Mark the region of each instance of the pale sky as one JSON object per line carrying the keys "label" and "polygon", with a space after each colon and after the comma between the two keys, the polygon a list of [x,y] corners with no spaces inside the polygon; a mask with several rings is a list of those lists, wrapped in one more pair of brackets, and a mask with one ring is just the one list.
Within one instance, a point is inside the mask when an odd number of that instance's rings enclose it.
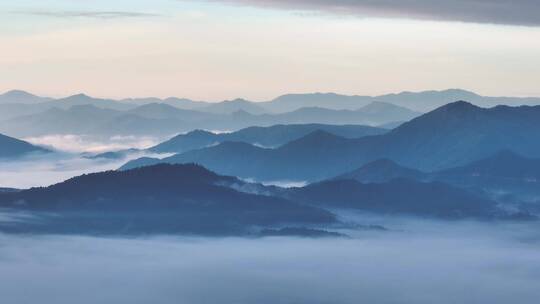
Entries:
{"label": "pale sky", "polygon": [[[186,1],[176,0],[71,0],[6,0],[0,2],[0,92],[12,89],[23,89],[37,94],[57,97],[83,92],[93,96],[114,98],[155,96],[160,97],[173,96],[215,101],[240,97],[256,100],[268,100],[285,93],[318,92],[333,92],[345,94],[375,95],[394,92],[455,88],[461,88],[492,96],[540,96],[540,15],[533,0],[521,0],[522,6],[503,8],[460,11],[463,0],[455,1],[456,5],[439,5],[440,1],[383,0],[381,7],[369,3],[374,1],[270,0]],[[484,4],[490,0],[473,0]],[[412,4],[432,3],[416,7]]]}

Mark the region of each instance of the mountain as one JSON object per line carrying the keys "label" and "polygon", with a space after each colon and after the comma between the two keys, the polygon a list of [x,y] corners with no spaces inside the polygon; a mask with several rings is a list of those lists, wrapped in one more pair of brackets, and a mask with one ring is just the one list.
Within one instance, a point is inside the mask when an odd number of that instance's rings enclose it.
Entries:
{"label": "mountain", "polygon": [[290,112],[305,107],[319,107],[338,110],[354,110],[373,102],[381,102],[390,103],[401,106],[420,112],[428,112],[449,103],[459,100],[467,100],[478,106],[487,107],[491,107],[504,104],[513,106],[528,105],[540,105],[540,97],[496,97],[482,96],[466,90],[458,89],[449,89],[438,91],[433,90],[417,92],[405,92],[375,96],[343,95],[332,93],[296,94],[289,94],[281,96],[268,102],[261,103],[262,106],[272,112]]}
{"label": "mountain", "polygon": [[4,159],[3,160],[16,157],[20,157],[32,153],[44,153],[49,151],[46,149],[32,145],[26,142],[10,137],[0,134],[0,160]]}
{"label": "mountain", "polygon": [[[65,134],[104,135],[112,136],[119,135],[139,135],[168,136],[197,129],[228,131],[233,131],[252,126],[260,126],[265,127],[280,124],[312,124],[316,123],[335,124],[361,124],[376,125],[397,119],[409,119],[419,114],[403,108],[387,104],[372,105],[365,108],[354,111],[345,110],[341,111],[318,108],[303,108],[291,113],[275,114],[252,114],[242,110],[231,113],[214,113],[206,112],[204,107],[197,110],[190,110],[180,109],[165,103],[149,103],[138,106],[129,105],[125,102],[97,99],[81,94],[62,99],[30,106],[37,108],[21,107],[31,105],[0,105],[0,109],[6,110],[0,117],[5,113],[5,120],[0,120],[0,131],[14,136],[40,136],[46,134]],[[211,106],[222,107],[229,103],[222,103]],[[230,103],[246,103],[248,101],[231,101]],[[236,110],[234,104],[230,110]],[[102,115],[94,115],[100,111]],[[121,121],[115,122],[116,117]],[[83,114],[84,110],[89,113]]]}
{"label": "mountain", "polygon": [[167,141],[157,145],[148,150],[159,153],[180,153],[191,150],[198,149],[218,144],[222,142],[229,141],[243,142],[255,145],[274,148],[282,145],[306,135],[317,130],[322,130],[340,136],[348,138],[356,138],[371,135],[384,134],[387,130],[373,127],[357,125],[334,125],[312,124],[306,124],[304,125],[277,125],[269,127],[249,127],[235,132],[215,134],[207,131],[197,130],[185,134],[181,134]]}
{"label": "mountain", "polygon": [[194,101],[189,99],[183,98],[169,97],[165,99],[162,99],[154,97],[150,97],[146,98],[130,98],[119,100],[122,102],[131,105],[139,106],[154,103],[161,104],[161,103],[165,104],[181,109],[190,110],[194,110],[202,108],[210,104],[211,103],[200,101]]}
{"label": "mountain", "polygon": [[388,157],[406,166],[423,170],[432,171],[458,166],[487,157],[501,150],[510,149],[522,155],[531,157],[540,156],[540,133],[535,131],[540,127],[540,106],[531,107],[527,106],[516,107],[500,106],[486,109],[478,107],[464,101],[460,101],[446,105],[402,125],[381,138],[378,149],[384,150],[384,157]]}
{"label": "mountain", "polygon": [[307,107],[317,107],[338,110],[354,110],[366,105],[373,101],[373,98],[368,96],[350,96],[331,93],[312,93],[310,94],[288,94],[280,96],[270,101],[261,103],[262,106],[271,112],[280,113],[290,112]]}
{"label": "mountain", "polygon": [[393,122],[385,123],[377,126],[377,127],[390,130],[398,127],[404,123],[406,122],[404,121],[395,121]]}
{"label": "mountain", "polygon": [[510,150],[502,150],[491,156],[459,167],[453,168],[438,172],[435,174],[449,176],[460,176],[485,177],[530,180],[540,180],[540,159],[527,158],[517,154]]}
{"label": "mountain", "polygon": [[255,116],[251,118],[253,125],[263,126],[269,124],[306,124],[310,123],[333,124],[350,124],[377,125],[397,121],[406,121],[411,119],[420,115],[421,113],[412,111],[406,108],[386,103],[372,103],[354,110],[336,110],[318,107],[305,107],[289,112],[277,114],[268,114]]}
{"label": "mountain", "polygon": [[219,116],[199,111],[179,109],[173,106],[163,103],[152,103],[139,106],[126,112],[126,114],[131,114],[139,116],[144,118],[155,119],[174,119],[183,121],[188,122],[195,122],[207,120],[218,119]]}
{"label": "mountain", "polygon": [[0,226],[0,230],[7,231],[45,233],[122,234],[178,234],[217,235],[239,235],[248,234],[258,227],[269,227],[286,224],[327,224],[335,222],[334,215],[321,209],[297,204],[282,198],[251,194],[234,190],[231,186],[242,182],[232,177],[220,176],[199,166],[189,165],[160,165],[122,172],[112,171],[83,175],[46,188],[34,188],[16,192],[0,193],[0,206],[32,214],[40,220]]}
{"label": "mountain", "polygon": [[409,92],[407,91],[395,94],[388,94],[375,97],[375,100],[383,102],[393,103],[423,112],[431,111],[437,108],[457,100],[466,100],[474,103],[478,106],[488,107],[497,105],[487,101],[484,97],[469,91],[458,89],[447,89],[449,90],[437,91],[434,90],[418,92]]}
{"label": "mountain", "polygon": [[37,96],[21,90],[12,90],[0,95],[0,104],[35,104],[52,100],[51,98]]}
{"label": "mountain", "polygon": [[157,119],[147,118],[129,114],[117,116],[99,125],[94,124],[88,132],[82,134],[88,134],[106,137],[118,135],[125,136],[154,136],[162,138],[165,138],[189,128],[189,124],[176,119]]}
{"label": "mountain", "polygon": [[352,179],[364,183],[382,183],[399,178],[405,178],[421,182],[442,182],[453,186],[468,189],[480,193],[486,193],[498,201],[506,202],[510,199],[514,201],[537,202],[540,197],[540,158],[536,159],[523,157],[509,150],[503,150],[483,159],[461,166],[431,173],[427,173],[401,166],[390,160],[382,159],[369,163],[360,168],[334,178],[336,180]]}
{"label": "mountain", "polygon": [[80,105],[74,106],[68,109],[52,108],[40,113],[13,118],[5,121],[0,122],[0,130],[4,133],[21,137],[34,136],[38,136],[50,134],[90,134],[92,129],[96,127],[104,124],[122,113],[114,110],[100,108],[90,105]]}
{"label": "mountain", "polygon": [[396,179],[383,183],[363,184],[354,180],[333,180],[312,184],[302,188],[292,189],[287,196],[291,199],[315,206],[334,209],[339,208],[352,209],[385,214],[403,214],[454,219],[467,218],[493,218],[500,213],[494,202],[461,189],[437,182],[424,183],[406,179]]}
{"label": "mountain", "polygon": [[67,109],[63,109],[54,107],[40,113],[13,118],[0,122],[0,131],[17,137],[38,136],[50,134],[70,134],[103,136],[128,135],[169,136],[189,129],[191,125],[190,119],[197,119],[197,115],[208,117],[212,115],[200,112],[179,109],[163,104],[148,104],[126,111],[121,111],[97,107],[89,104],[73,106]]}
{"label": "mountain", "polygon": [[[336,136],[327,132],[318,130],[275,149],[264,148],[241,142],[224,142],[210,147],[189,151],[162,159],[146,158],[138,159],[128,162],[119,169],[123,170],[160,163],[193,163],[204,164],[204,166],[222,174],[238,176],[238,177],[263,181],[287,180],[292,181],[310,181],[324,178],[328,172],[335,172],[333,170],[321,172],[320,166],[331,166],[333,162],[328,159],[334,157],[349,139]],[[325,161],[324,165],[317,161]]]}
{"label": "mountain", "polygon": [[509,150],[504,150],[498,152],[491,156],[462,166],[432,173],[430,177],[433,180],[438,180],[458,186],[462,187],[477,188],[490,193],[498,197],[502,195],[510,195],[524,201],[530,201],[537,202],[540,198],[540,158],[528,158],[517,154]]}
{"label": "mountain", "polygon": [[81,93],[67,97],[53,100],[45,103],[51,106],[64,109],[68,109],[74,106],[92,105],[99,108],[115,110],[122,111],[134,108],[136,106],[110,99],[104,99],[91,97],[87,95]]}
{"label": "mountain", "polygon": [[304,137],[275,149],[263,149],[252,146],[222,145],[191,151],[162,160],[162,161],[179,163],[196,162],[220,173],[261,180],[287,180],[316,181],[333,177],[381,158],[386,158],[410,168],[428,172],[441,170],[463,165],[489,156],[501,150],[510,149],[523,156],[534,158],[540,157],[540,119],[540,106],[531,107],[527,106],[515,107],[499,106],[487,109],[478,107],[462,101],[449,104],[414,119],[384,134],[353,139],[344,138],[324,132],[315,132]]}
{"label": "mountain", "polygon": [[418,181],[427,179],[427,174],[418,170],[407,168],[399,165],[393,161],[388,159],[379,159],[365,165],[360,168],[341,175],[333,179],[338,180],[345,180],[350,179],[358,181],[362,183],[382,183],[399,178],[404,178]]}
{"label": "mountain", "polygon": [[11,119],[35,114],[46,111],[52,107],[43,103],[36,104],[24,103],[0,103],[0,121],[8,120]]}
{"label": "mountain", "polygon": [[262,114],[268,112],[264,108],[260,106],[256,103],[242,99],[237,99],[233,100],[225,101],[217,103],[212,103],[200,109],[202,111],[219,114],[230,114],[239,111],[243,111],[247,112],[251,114]]}

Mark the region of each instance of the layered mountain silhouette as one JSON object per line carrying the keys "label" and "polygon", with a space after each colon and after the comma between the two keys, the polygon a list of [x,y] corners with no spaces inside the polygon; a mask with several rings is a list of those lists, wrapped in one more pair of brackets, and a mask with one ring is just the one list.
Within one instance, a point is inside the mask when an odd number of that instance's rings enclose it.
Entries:
{"label": "layered mountain silhouette", "polygon": [[537,201],[540,196],[540,159],[525,158],[509,150],[502,150],[491,156],[459,167],[428,173],[404,167],[390,160],[384,159],[377,160],[367,164],[360,168],[334,178],[334,180],[341,180],[352,179],[364,183],[383,183],[400,178],[405,178],[421,182],[439,181],[462,188],[473,189],[494,194],[494,197],[505,195],[511,195],[525,201]]}
{"label": "layered mountain silhouette", "polygon": [[[99,99],[95,100],[85,95],[77,95],[66,99],[47,102],[58,104],[58,107],[46,107],[37,112],[26,115],[13,117],[15,112],[20,114],[23,108],[12,109],[0,123],[0,132],[20,137],[54,134],[105,135],[145,135],[168,136],[197,129],[233,131],[252,126],[270,126],[278,124],[308,124],[315,123],[338,124],[361,124],[376,125],[397,120],[407,120],[420,114],[407,109],[388,104],[373,104],[355,111],[343,110],[332,110],[320,108],[303,108],[294,112],[278,114],[252,114],[243,110],[230,113],[224,113],[204,112],[208,107],[196,110],[180,109],[164,103],[152,103],[126,109],[121,102],[115,102],[123,106],[104,106],[108,101]],[[64,104],[73,104],[65,108]],[[230,101],[234,103],[239,101]]]}
{"label": "layered mountain silhouette", "polygon": [[4,159],[8,159],[20,157],[34,153],[44,153],[49,152],[48,150],[14,138],[0,134],[0,160]]}
{"label": "layered mountain silhouette", "polygon": [[446,182],[461,187],[478,188],[493,194],[497,198],[516,200],[524,202],[536,202],[540,201],[540,158],[528,158],[517,154],[509,150],[503,150],[489,157],[470,163],[466,165],[437,172],[430,175],[432,179]]}
{"label": "layered mountain silhouette", "polygon": [[384,102],[398,105],[421,112],[427,112],[444,105],[459,100],[467,100],[478,106],[487,107],[491,107],[502,104],[515,106],[526,105],[536,105],[540,104],[540,98],[534,97],[527,98],[515,97],[492,97],[482,96],[469,91],[458,89],[450,89],[439,91],[403,92],[396,94],[389,94],[377,96],[343,95],[332,93],[296,94],[289,94],[281,96],[271,101],[261,104],[266,108],[274,112],[283,112],[292,111],[304,107],[321,107],[331,109],[347,109],[352,110],[368,104],[372,102]]}
{"label": "layered mountain silhouette", "polygon": [[263,110],[269,113],[285,113],[308,107],[316,107],[337,110],[355,110],[373,102],[390,103],[421,112],[427,112],[456,100],[467,100],[478,106],[489,107],[504,104],[513,106],[526,105],[540,105],[540,98],[534,97],[494,97],[482,96],[472,92],[460,89],[450,89],[438,91],[405,92],[375,96],[345,95],[328,93],[285,94],[269,101],[257,102],[241,99],[219,102],[197,101],[184,98],[171,97],[163,99],[154,97],[142,98],[128,98],[120,100],[95,98],[83,94],[79,94],[55,100],[51,98],[37,96],[21,90],[13,90],[0,95],[0,103],[25,103],[42,104],[52,100],[51,106],[68,108],[74,105],[91,104],[100,107],[121,110],[152,103],[164,103],[181,109],[198,110],[204,111],[206,107],[208,111],[221,114],[239,111],[244,111],[254,114],[261,114]]}
{"label": "layered mountain silhouette", "polygon": [[202,111],[207,112],[219,114],[229,114],[240,111],[244,111],[251,114],[262,114],[267,112],[267,110],[256,103],[243,99],[234,99],[236,100],[225,101],[216,103],[212,103],[206,106],[201,108]]}
{"label": "layered mountain silhouette", "polygon": [[481,197],[467,191],[438,182],[424,183],[406,179],[394,179],[388,182],[364,184],[354,180],[333,180],[316,183],[304,187],[291,190],[288,197],[311,205],[327,208],[338,208],[355,209],[370,212],[388,214],[403,214],[454,219],[465,218],[496,218],[499,212],[495,202]]}
{"label": "layered mountain silhouette", "polygon": [[196,130],[185,134],[181,134],[169,140],[155,146],[148,150],[159,153],[181,153],[187,151],[206,147],[228,141],[242,142],[265,147],[277,147],[302,137],[317,130],[322,130],[340,136],[348,138],[357,138],[370,135],[384,134],[387,130],[380,128],[358,125],[334,125],[312,124],[304,124],[300,125],[277,125],[269,127],[251,127],[230,133],[214,133],[202,130]]}
{"label": "layered mountain silhouette", "polygon": [[[198,150],[191,151],[162,160],[156,160],[152,163],[161,161],[175,163],[197,162],[220,173],[261,180],[296,180],[313,181],[327,179],[360,167],[372,161],[382,158],[390,159],[406,167],[429,172],[460,166],[492,155],[501,150],[510,149],[526,157],[540,157],[540,110],[540,106],[531,107],[527,106],[517,107],[499,106],[487,109],[478,107],[463,101],[459,101],[446,105],[412,120],[385,134],[354,139],[343,138],[326,132],[317,131],[306,136],[275,149],[265,149],[244,144],[223,143],[219,145]],[[138,161],[126,164],[126,169],[143,164]]]}
{"label": "layered mountain silhouette", "polygon": [[123,172],[113,171],[83,175],[49,187],[10,192],[0,193],[0,206],[34,214],[39,220],[0,227],[4,231],[44,233],[48,232],[61,233],[131,234],[172,233],[207,235],[239,235],[248,234],[257,227],[268,227],[291,224],[310,224],[321,225],[335,222],[335,218],[331,213],[318,208],[298,204],[282,198],[240,192],[232,188],[244,184],[235,178],[220,176],[196,165],[160,165]]}
{"label": "layered mountain silhouette", "polygon": [[382,183],[390,181],[394,179],[402,178],[419,181],[428,179],[428,174],[421,171],[401,166],[393,161],[388,159],[380,159],[369,163],[356,170],[337,176],[334,180],[345,180],[349,179],[358,181],[364,183]]}

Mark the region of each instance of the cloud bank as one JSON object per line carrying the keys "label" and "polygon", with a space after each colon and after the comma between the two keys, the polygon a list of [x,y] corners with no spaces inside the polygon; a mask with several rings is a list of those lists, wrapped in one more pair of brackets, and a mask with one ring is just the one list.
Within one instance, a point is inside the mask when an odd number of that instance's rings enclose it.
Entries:
{"label": "cloud bank", "polygon": [[215,2],[226,2],[236,4],[285,9],[318,11],[326,13],[352,15],[358,16],[408,18],[426,20],[454,21],[480,23],[534,26],[540,26],[540,1],[534,0],[455,0],[449,1],[427,0],[301,0],[230,0],[218,1],[208,0]]}
{"label": "cloud bank", "polygon": [[[460,223],[453,225],[440,224],[424,225],[414,231],[381,233],[367,233],[355,239],[306,239],[284,238],[246,239],[153,238],[147,239],[110,239],[70,236],[43,236],[39,237],[0,235],[0,292],[4,303],[155,303],[159,304],[186,303],[194,304],[205,303],[342,303],[419,303],[493,303],[537,303],[540,274],[540,259],[537,227],[509,227],[502,229],[477,225],[465,225],[466,229]],[[525,242],[519,239],[525,237],[530,240]]]}

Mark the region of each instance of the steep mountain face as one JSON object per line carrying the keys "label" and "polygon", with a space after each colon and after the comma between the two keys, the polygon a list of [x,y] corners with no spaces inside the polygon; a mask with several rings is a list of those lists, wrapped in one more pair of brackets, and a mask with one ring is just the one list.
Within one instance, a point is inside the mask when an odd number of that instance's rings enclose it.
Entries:
{"label": "steep mountain face", "polygon": [[[253,147],[239,151],[230,145],[211,147],[181,154],[164,160],[174,162],[197,162],[221,173],[263,180],[300,180],[315,181],[333,177],[381,158],[387,158],[407,167],[424,171],[437,171],[466,164],[489,156],[501,150],[510,149],[527,157],[540,157],[540,115],[540,106],[532,107],[510,107],[500,106],[488,109],[480,108],[466,102],[455,102],[414,119],[383,135],[362,137],[357,139],[348,139],[329,134],[318,132],[275,149],[260,149]],[[225,165],[218,163],[213,159],[220,159]],[[251,163],[247,164],[243,159],[250,159]],[[243,153],[241,157],[236,156],[239,152]]]}
{"label": "steep mountain face", "polygon": [[290,198],[308,204],[330,208],[339,208],[356,209],[369,212],[392,214],[406,214],[418,216],[425,216],[447,218],[491,218],[497,216],[498,211],[494,202],[475,195],[464,190],[441,183],[423,183],[405,179],[396,179],[383,183],[363,184],[354,180],[338,180],[326,181],[309,185],[303,188],[294,189],[288,194]]}
{"label": "steep mountain face", "polygon": [[0,206],[33,213],[43,217],[38,221],[0,227],[5,230],[42,232],[142,234],[151,233],[191,233],[205,235],[226,235],[247,233],[254,227],[261,227],[284,224],[327,224],[335,221],[334,216],[328,212],[317,208],[300,205],[281,198],[244,193],[232,189],[233,184],[242,183],[234,178],[217,175],[201,167],[194,165],[160,165],[123,172],[112,171],[80,176],[46,188],[36,188],[15,192],[0,193]]}
{"label": "steep mountain face", "polygon": [[33,153],[45,153],[49,151],[46,149],[32,145],[26,142],[10,137],[0,134],[0,160],[2,160],[19,157]]}
{"label": "steep mountain face", "polygon": [[251,127],[230,133],[215,134],[207,131],[197,130],[184,134],[179,135],[148,150],[159,153],[181,153],[214,145],[227,141],[243,142],[258,146],[274,148],[300,138],[316,130],[320,130],[348,138],[357,138],[370,135],[384,134],[387,130],[373,127],[357,125],[333,125],[311,124],[303,125],[277,125],[269,127]]}

